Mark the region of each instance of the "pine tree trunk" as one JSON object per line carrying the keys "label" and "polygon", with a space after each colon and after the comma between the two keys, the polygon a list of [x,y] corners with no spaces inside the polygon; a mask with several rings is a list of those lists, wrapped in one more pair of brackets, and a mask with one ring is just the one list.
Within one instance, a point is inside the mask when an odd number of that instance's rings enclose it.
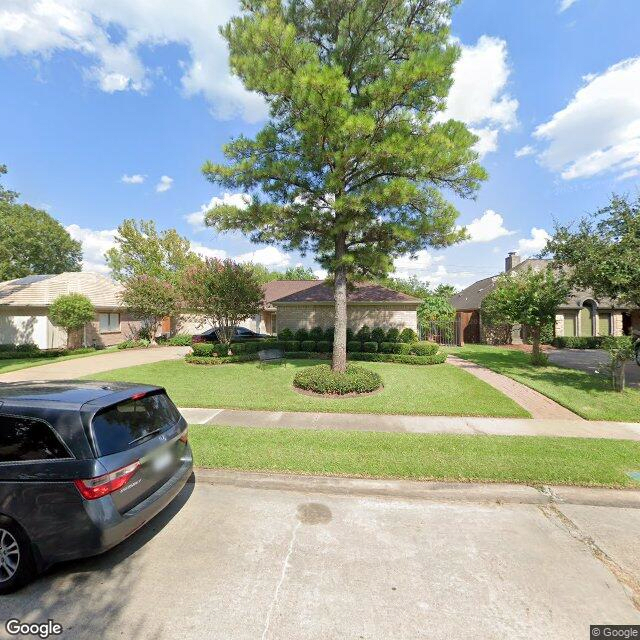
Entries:
{"label": "pine tree trunk", "polygon": [[[347,283],[346,268],[343,266],[338,266],[335,271],[335,278],[334,293],[335,303],[334,336],[332,367],[333,371],[340,372],[346,372],[346,341],[347,319]],[[344,236],[340,235],[336,240],[335,256],[338,260],[344,256],[346,249]]]}

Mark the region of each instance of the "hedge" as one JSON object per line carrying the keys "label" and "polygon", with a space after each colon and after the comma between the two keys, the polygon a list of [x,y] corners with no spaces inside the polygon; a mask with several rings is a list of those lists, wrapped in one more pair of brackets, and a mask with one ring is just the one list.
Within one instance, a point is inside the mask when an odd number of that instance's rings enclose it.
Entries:
{"label": "hedge", "polygon": [[412,345],[401,342],[396,343],[390,342],[381,342],[379,346],[379,352],[389,354],[409,354],[411,346]]}
{"label": "hedge", "polygon": [[149,347],[151,341],[144,339],[129,339],[131,340],[126,340],[118,344],[117,348],[122,350],[126,349],[141,348],[145,348]]}
{"label": "hedge", "polygon": [[360,341],[358,340],[348,340],[346,346],[347,352],[360,352],[362,349],[362,345]]}
{"label": "hedge", "polygon": [[438,353],[439,345],[435,343],[425,341],[421,341],[410,344],[410,349],[409,353],[413,355],[422,356],[430,356]]}
{"label": "hedge", "polygon": [[304,352],[315,352],[316,350],[316,344],[317,344],[315,340],[305,340],[300,343],[300,350]]}
{"label": "hedge", "polygon": [[317,351],[321,353],[327,353],[332,352],[333,348],[333,342],[324,340],[322,341],[318,341],[316,344]]}
{"label": "hedge", "polygon": [[220,357],[216,356],[201,356],[189,355],[185,356],[185,362],[198,365],[217,365],[229,363],[237,363],[242,362],[255,361],[259,359],[258,354],[244,354],[238,355]]}
{"label": "hedge", "polygon": [[433,355],[425,356],[394,354],[374,353],[354,353],[349,355],[349,359],[360,361],[385,362],[414,365],[428,365],[441,364],[446,362],[447,354],[443,352],[439,352]]}
{"label": "hedge", "polygon": [[382,378],[375,372],[356,365],[348,365],[345,373],[334,372],[329,365],[321,364],[304,369],[295,374],[293,385],[298,388],[322,394],[341,395],[352,393],[363,393],[375,391],[382,386]]}
{"label": "hedge", "polygon": [[553,346],[560,348],[591,349],[598,349],[602,347],[604,336],[599,336],[595,337],[555,337],[552,342]]}
{"label": "hedge", "polygon": [[159,339],[158,342],[163,345],[170,346],[191,346],[192,342],[192,334],[177,334],[173,336],[166,339]]}
{"label": "hedge", "polygon": [[0,360],[7,360],[19,358],[21,359],[40,358],[53,358],[63,356],[98,352],[98,348],[88,347],[69,350],[67,349],[57,349],[39,350],[36,346],[36,350],[15,349],[11,350],[5,349],[0,349]]}
{"label": "hedge", "polygon": [[363,343],[362,347],[362,351],[365,352],[370,353],[374,353],[378,351],[378,343],[376,342],[371,341],[367,341]]}

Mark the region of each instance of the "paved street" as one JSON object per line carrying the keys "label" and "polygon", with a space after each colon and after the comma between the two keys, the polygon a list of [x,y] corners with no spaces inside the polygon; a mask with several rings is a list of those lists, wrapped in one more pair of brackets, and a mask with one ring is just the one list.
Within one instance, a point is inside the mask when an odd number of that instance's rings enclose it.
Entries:
{"label": "paved street", "polygon": [[[589,372],[592,373],[598,372],[608,376],[606,366],[610,360],[608,353],[606,351],[598,349],[587,349],[583,350],[575,349],[560,349],[549,351],[547,354],[551,363],[561,366]],[[626,366],[625,371],[627,384],[632,387],[640,388],[640,367],[634,362],[629,362]]]}
{"label": "paved street", "polygon": [[318,479],[208,471],[191,483],[168,509],[122,545],[101,557],[57,567],[22,592],[0,599],[0,617],[36,621],[56,620],[66,628],[62,638],[304,639],[513,638],[585,640],[590,623],[640,623],[637,542],[640,532],[640,498],[637,492],[557,488],[558,503],[551,502],[552,489],[544,492],[528,487]]}

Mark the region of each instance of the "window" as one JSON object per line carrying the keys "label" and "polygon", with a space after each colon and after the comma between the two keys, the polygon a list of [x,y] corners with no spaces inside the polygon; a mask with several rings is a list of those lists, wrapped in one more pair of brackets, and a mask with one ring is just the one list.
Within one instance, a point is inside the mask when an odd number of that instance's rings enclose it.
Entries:
{"label": "window", "polygon": [[46,423],[34,419],[16,416],[0,416],[0,462],[18,462],[70,458],[69,453]]}
{"label": "window", "polygon": [[101,333],[114,332],[120,331],[120,313],[99,313],[99,324]]}

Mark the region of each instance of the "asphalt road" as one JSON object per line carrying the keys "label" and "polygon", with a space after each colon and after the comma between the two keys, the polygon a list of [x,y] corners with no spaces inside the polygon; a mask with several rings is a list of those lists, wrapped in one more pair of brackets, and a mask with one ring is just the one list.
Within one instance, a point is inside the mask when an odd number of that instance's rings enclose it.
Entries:
{"label": "asphalt road", "polygon": [[[604,375],[608,375],[606,367],[610,360],[608,353],[606,351],[597,349],[559,349],[547,352],[550,361],[554,364],[561,366],[594,373],[598,372]],[[640,367],[633,361],[627,364],[625,368],[626,381],[629,386],[633,387],[640,388]]]}
{"label": "asphalt road", "polygon": [[[417,493],[390,482],[369,485],[364,481],[291,485],[276,480],[266,484],[190,484],[169,508],[122,545],[100,557],[57,567],[26,589],[0,600],[0,619],[13,617],[34,622],[52,619],[64,626],[62,638],[247,639],[487,639],[520,638],[582,640],[589,637],[589,623],[640,624],[638,577],[640,570],[637,542],[640,536],[640,509],[579,504],[552,505],[535,489],[467,486],[450,495],[426,483]],[[625,504],[627,492],[603,492],[602,504]]]}

